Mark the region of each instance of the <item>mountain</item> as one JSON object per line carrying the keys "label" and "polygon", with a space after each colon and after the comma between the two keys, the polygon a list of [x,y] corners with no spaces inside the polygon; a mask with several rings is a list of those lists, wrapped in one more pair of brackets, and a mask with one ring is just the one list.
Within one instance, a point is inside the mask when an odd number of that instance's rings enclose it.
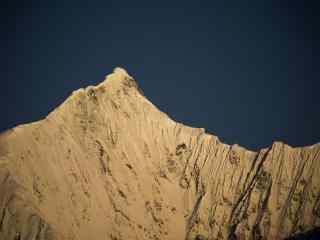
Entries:
{"label": "mountain", "polygon": [[136,239],[182,239],[193,240],[216,239],[283,239],[316,229],[320,226],[320,144],[294,148],[277,141],[270,147],[254,152],[237,145],[227,145],[201,128],[193,128],[174,121],[147,100],[137,83],[124,69],[116,68],[99,86],[91,86],[76,91],[44,119],[37,122],[21,125],[0,134],[0,239],[17,240],[67,239],[72,240],[105,239],[115,240]]}

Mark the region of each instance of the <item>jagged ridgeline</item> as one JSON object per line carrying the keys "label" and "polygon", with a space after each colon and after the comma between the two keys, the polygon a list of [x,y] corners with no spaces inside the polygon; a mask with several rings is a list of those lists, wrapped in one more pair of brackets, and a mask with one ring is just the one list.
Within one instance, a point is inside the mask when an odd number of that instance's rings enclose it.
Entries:
{"label": "jagged ridgeline", "polygon": [[119,67],[100,84],[76,91],[62,104],[41,121],[18,126],[1,134],[0,139],[0,240],[58,239],[77,240],[100,239],[120,240],[137,239],[185,239],[189,240],[220,239],[281,239],[307,232],[320,226],[320,144],[294,148],[279,142],[274,143],[271,147],[255,152],[236,145],[223,144],[216,136],[205,133],[204,129],[188,127],[171,119],[144,97],[135,80]]}

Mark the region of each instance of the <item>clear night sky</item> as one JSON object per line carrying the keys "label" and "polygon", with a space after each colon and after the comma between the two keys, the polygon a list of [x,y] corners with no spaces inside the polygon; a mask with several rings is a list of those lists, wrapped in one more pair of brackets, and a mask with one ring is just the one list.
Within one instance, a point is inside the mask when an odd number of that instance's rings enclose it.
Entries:
{"label": "clear night sky", "polygon": [[172,1],[165,3],[161,1],[69,1],[11,1],[2,7],[1,22],[1,87],[0,102],[1,106],[0,131],[22,123],[38,120],[44,117],[65,99],[73,90],[100,82],[116,66],[122,66],[136,79],[148,98],[163,111],[176,120],[192,126],[206,128],[207,132],[217,135],[221,140],[231,144],[236,143],[254,149],[268,146],[275,140],[284,141],[294,146],[307,145],[320,141],[320,65],[320,56],[319,7],[309,1],[200,1]]}

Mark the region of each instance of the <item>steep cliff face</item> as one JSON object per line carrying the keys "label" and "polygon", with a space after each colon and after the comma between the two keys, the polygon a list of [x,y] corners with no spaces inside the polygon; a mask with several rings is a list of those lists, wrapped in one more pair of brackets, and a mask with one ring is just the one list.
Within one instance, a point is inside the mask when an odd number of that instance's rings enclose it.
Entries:
{"label": "steep cliff face", "polygon": [[16,127],[0,134],[0,239],[73,239],[77,240],[98,239],[124,240],[131,239],[282,239],[320,226],[320,144],[295,149],[278,141],[270,147],[255,153],[239,146],[223,144],[216,136],[205,133],[204,129],[192,128],[172,120],[144,97],[136,82],[122,69],[118,68],[99,85],[75,91],[65,102],[41,121]]}

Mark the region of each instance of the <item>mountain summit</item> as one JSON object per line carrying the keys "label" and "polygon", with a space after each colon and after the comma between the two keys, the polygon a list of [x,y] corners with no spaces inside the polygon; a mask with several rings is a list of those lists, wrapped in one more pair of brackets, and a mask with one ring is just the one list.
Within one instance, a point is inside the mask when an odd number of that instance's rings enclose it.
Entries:
{"label": "mountain summit", "polygon": [[184,239],[188,240],[237,239],[282,239],[320,227],[320,144],[294,148],[279,142],[257,152],[251,151],[237,145],[231,146],[221,142],[216,136],[205,133],[204,129],[190,127],[174,121],[147,100],[133,78],[123,68],[116,68],[101,84],[76,91],[44,119],[37,122],[18,126],[0,134],[0,240],[55,240],[59,239],[74,240],[103,239],[117,240],[140,239]]}

